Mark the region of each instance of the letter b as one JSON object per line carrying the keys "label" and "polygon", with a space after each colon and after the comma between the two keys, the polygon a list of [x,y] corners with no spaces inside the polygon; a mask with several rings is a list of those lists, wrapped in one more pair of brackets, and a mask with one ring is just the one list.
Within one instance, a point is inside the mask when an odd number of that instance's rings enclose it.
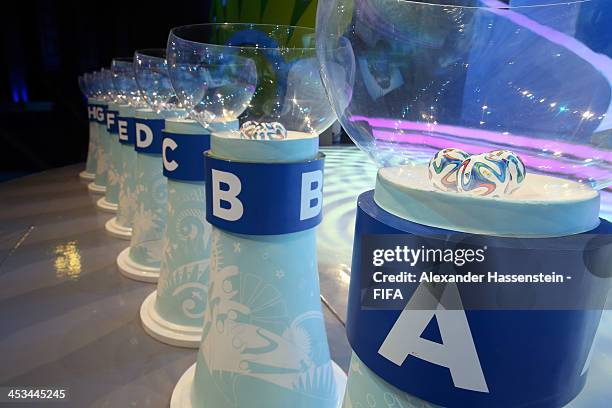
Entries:
{"label": "letter b", "polygon": [[[235,175],[231,173],[218,170],[212,169],[212,193],[213,215],[222,219],[229,221],[237,221],[244,215],[244,208],[242,202],[236,197],[240,194],[242,187],[240,179]],[[228,186],[228,189],[222,191],[221,186],[222,183]],[[221,205],[222,202],[229,204],[229,208],[223,208]]]}
{"label": "letter b", "polygon": [[300,219],[301,221],[313,218],[320,214],[322,206],[322,196],[323,174],[321,170],[316,170],[316,171],[304,173],[302,175],[301,196]]}

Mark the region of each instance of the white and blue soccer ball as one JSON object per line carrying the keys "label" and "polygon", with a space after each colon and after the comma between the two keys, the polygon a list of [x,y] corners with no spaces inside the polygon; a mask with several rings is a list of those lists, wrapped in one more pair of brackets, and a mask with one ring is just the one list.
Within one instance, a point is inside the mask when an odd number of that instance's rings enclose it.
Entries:
{"label": "white and blue soccer ball", "polygon": [[261,123],[258,127],[255,133],[256,139],[261,140],[282,140],[287,138],[287,132],[285,128],[281,123],[277,122],[273,122],[269,123]]}
{"label": "white and blue soccer ball", "polygon": [[489,153],[491,156],[500,157],[507,162],[508,174],[510,178],[508,185],[505,192],[507,194],[511,194],[520,188],[526,177],[526,169],[524,163],[517,154],[509,150],[498,150]]}
{"label": "white and blue soccer ball", "polygon": [[241,138],[246,139],[253,139],[255,138],[255,134],[260,124],[258,122],[254,121],[247,121],[241,126],[240,133]]}
{"label": "white and blue soccer ball", "polygon": [[457,191],[457,176],[459,168],[464,161],[469,157],[469,154],[459,149],[449,148],[447,149],[443,149],[436,153],[429,163],[428,173],[430,182],[438,189],[442,191]]}
{"label": "white and blue soccer ball", "polygon": [[284,126],[280,122],[260,123],[253,121],[247,121],[241,127],[240,135],[242,139],[261,140],[282,140],[287,138],[287,132]]}
{"label": "white and blue soccer ball", "polygon": [[499,150],[468,157],[460,166],[457,181],[457,188],[460,193],[476,196],[482,196],[501,197],[509,195],[516,191],[525,180],[526,172],[524,164],[516,154],[507,150]]}

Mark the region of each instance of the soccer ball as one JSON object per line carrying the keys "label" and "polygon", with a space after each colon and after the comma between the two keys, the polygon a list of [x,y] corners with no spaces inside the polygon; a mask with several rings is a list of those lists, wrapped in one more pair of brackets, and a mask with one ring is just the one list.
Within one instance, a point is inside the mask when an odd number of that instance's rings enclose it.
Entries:
{"label": "soccer ball", "polygon": [[280,123],[276,122],[270,123],[260,123],[255,132],[255,138],[259,140],[282,140],[287,138],[287,132],[284,126]]}
{"label": "soccer ball", "polygon": [[260,124],[258,122],[254,121],[246,121],[242,126],[240,130],[240,134],[241,138],[246,139],[253,139],[255,138],[255,134]]}
{"label": "soccer ball", "polygon": [[457,180],[457,187],[459,192],[474,196],[485,196],[500,197],[509,194],[511,177],[509,167],[509,161],[501,154],[484,153],[477,155],[471,156],[462,163],[459,169]]}
{"label": "soccer ball", "polygon": [[438,189],[444,191],[457,191],[457,176],[459,168],[464,161],[469,157],[468,153],[458,149],[448,148],[449,149],[440,150],[430,161],[428,170],[430,182]]}
{"label": "soccer ball", "polygon": [[282,140],[287,138],[287,132],[285,128],[282,124],[277,122],[265,123],[261,123],[254,121],[248,121],[241,126],[240,135],[244,139],[267,140]]}
{"label": "soccer ball", "polygon": [[518,155],[509,150],[499,150],[489,153],[489,155],[499,157],[506,161],[507,161],[508,171],[510,179],[507,187],[505,193],[510,194],[519,189],[526,177],[526,169],[524,164]]}

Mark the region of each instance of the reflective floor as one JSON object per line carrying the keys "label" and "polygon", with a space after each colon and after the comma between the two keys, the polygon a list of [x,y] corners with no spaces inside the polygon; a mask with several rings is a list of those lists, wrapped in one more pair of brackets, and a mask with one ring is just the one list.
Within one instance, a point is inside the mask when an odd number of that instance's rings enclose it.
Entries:
{"label": "reflective floor", "polygon": [[[86,184],[79,181],[77,176],[82,166],[72,166],[30,176],[0,184],[0,386],[47,386],[68,387],[71,398],[69,402],[51,406],[90,407],[167,407],[173,387],[182,373],[195,361],[197,351],[175,348],[159,343],[145,334],[139,321],[138,310],[143,300],[156,287],[124,278],[116,271],[115,258],[129,243],[107,236],[103,225],[111,216],[95,210],[95,197],[88,194]],[[356,196],[374,187],[375,170],[363,153],[353,148],[325,148],[326,158],[324,222],[319,228],[319,265],[322,295],[332,356],[346,371],[350,354],[343,327],[349,279]],[[612,313],[605,313],[593,355],[589,381],[584,391],[570,406],[578,408],[609,407],[612,393]],[[612,193],[603,196],[603,215],[612,219]]]}

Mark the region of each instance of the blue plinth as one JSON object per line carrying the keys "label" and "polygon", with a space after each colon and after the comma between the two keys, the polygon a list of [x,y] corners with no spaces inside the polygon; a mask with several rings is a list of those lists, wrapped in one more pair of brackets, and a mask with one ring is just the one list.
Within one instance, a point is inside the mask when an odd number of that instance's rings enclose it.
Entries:
{"label": "blue plinth", "polygon": [[[360,269],[363,237],[370,235],[401,234],[407,243],[414,242],[415,237],[449,235],[457,234],[452,231],[429,227],[404,220],[388,213],[376,205],[370,190],[359,197],[348,309],[347,329],[348,337],[355,354],[352,365],[366,366],[367,370],[351,370],[344,403],[346,407],[367,406],[368,400],[384,402],[391,397],[396,401],[413,401],[416,397],[434,404],[450,407],[525,407],[550,408],[563,406],[573,399],[583,389],[588,373],[590,352],[601,316],[601,310],[448,310],[442,307],[435,311],[402,309],[394,310],[369,309],[363,307],[362,298],[364,284]],[[438,361],[433,361],[417,351],[410,349],[411,338],[422,338],[423,345],[432,349]],[[413,323],[429,313],[428,323],[418,334],[405,331],[411,324],[401,325],[400,320],[410,318]],[[587,234],[600,237],[612,235],[612,224],[602,220],[601,225]],[[581,263],[585,252],[575,251],[575,255]],[[402,359],[392,358],[402,352],[402,347],[407,348]],[[518,269],[526,260],[516,259]],[[457,355],[452,354],[452,348],[463,351]],[[609,284],[609,280],[604,277],[601,284]],[[492,246],[496,238],[490,238]],[[586,270],[588,262],[582,262]],[[535,251],[530,256],[539,256]]]}

